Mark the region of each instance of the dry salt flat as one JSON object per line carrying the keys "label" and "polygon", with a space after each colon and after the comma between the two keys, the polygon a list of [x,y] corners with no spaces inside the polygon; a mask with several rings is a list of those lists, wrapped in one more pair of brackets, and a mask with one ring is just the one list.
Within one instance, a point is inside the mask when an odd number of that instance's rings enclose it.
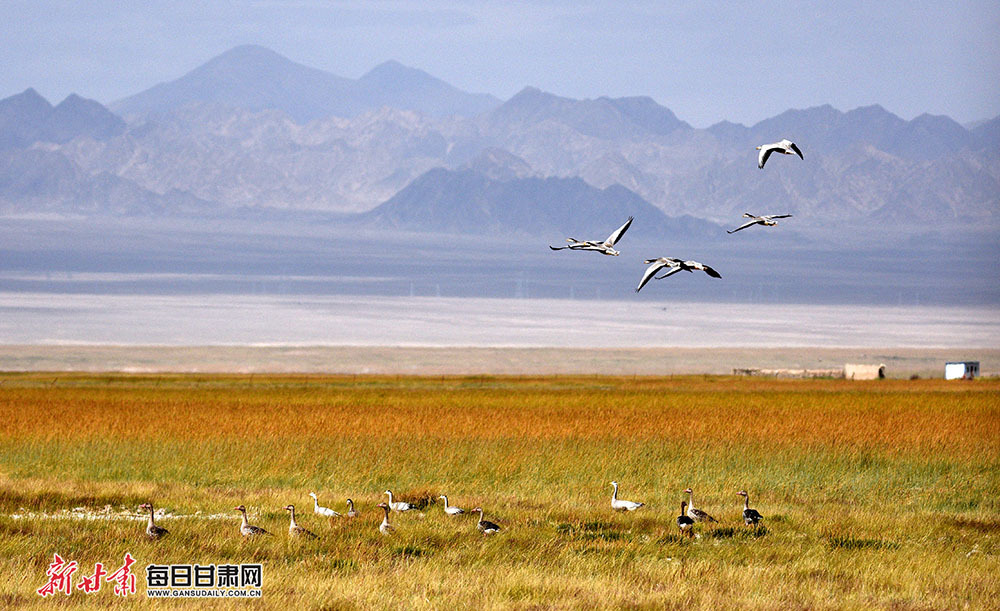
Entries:
{"label": "dry salt flat", "polygon": [[397,297],[207,295],[203,296],[91,295],[0,293],[0,371],[68,371],[398,374],[572,374],[653,375],[695,373],[731,373],[734,368],[835,368],[849,362],[886,363],[889,377],[940,376],[946,360],[980,360],[984,376],[1000,374],[1000,307],[875,306],[546,300]]}
{"label": "dry salt flat", "polygon": [[818,347],[901,346],[917,348],[992,348],[1000,346],[1000,307],[879,306],[645,302],[404,297],[206,295],[202,296],[92,295],[0,293],[0,344],[70,345],[265,346],[566,347]]}

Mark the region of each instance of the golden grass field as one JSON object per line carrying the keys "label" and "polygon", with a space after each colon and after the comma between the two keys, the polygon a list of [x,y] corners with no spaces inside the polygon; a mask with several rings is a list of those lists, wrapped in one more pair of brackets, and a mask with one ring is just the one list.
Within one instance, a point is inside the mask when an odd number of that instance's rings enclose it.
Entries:
{"label": "golden grass field", "polygon": [[[143,570],[147,563],[264,563],[262,607],[315,608],[803,608],[988,609],[1000,601],[1000,382],[777,380],[719,377],[628,378],[624,377],[378,377],[34,374],[0,374],[0,607],[52,607],[57,601],[36,596],[54,551],[90,572],[95,561],[114,569],[127,551],[137,559],[138,595],[120,601],[109,591],[58,597],[61,606],[148,606]],[[179,517],[158,522],[172,533],[160,542],[143,538],[144,521],[44,519],[75,507],[134,511],[147,500]],[[687,541],[678,536],[674,519],[690,485],[700,506],[721,521]],[[478,505],[505,530],[487,539],[476,532],[474,516],[446,517],[435,497],[444,493],[466,510]],[[386,538],[376,531],[386,487],[405,500],[427,504],[421,511],[392,515],[397,534]],[[311,512],[310,490],[339,511],[352,496],[363,516],[330,524]],[[284,504],[295,503],[302,525],[323,536],[318,542],[289,540]],[[232,507],[246,504],[253,522],[277,535],[247,542],[238,535],[239,514]],[[763,528],[751,534],[740,523],[742,487],[764,517]],[[621,497],[648,504],[634,514],[614,514],[609,507],[612,478],[621,482]],[[246,601],[194,601],[188,604],[237,607]],[[230,515],[209,521],[194,513]]]}

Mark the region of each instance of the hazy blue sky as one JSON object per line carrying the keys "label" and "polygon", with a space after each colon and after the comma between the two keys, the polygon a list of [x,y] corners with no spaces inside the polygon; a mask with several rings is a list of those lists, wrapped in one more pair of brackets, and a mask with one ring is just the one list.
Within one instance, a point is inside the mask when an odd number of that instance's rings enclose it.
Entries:
{"label": "hazy blue sky", "polygon": [[262,44],[298,62],[353,78],[389,58],[427,71],[463,89],[507,98],[528,84],[569,97],[648,95],[698,127],[724,119],[751,123],[786,110],[829,103],[842,110],[877,103],[908,119],[924,112],[949,115],[962,122],[1000,115],[1000,1],[766,2],[557,1],[483,2],[456,0],[405,1],[217,0],[212,2],[91,0],[86,1],[4,0],[0,7],[0,39],[3,53],[0,98],[34,87],[55,103],[72,92],[107,103],[177,77],[231,47],[246,43]]}

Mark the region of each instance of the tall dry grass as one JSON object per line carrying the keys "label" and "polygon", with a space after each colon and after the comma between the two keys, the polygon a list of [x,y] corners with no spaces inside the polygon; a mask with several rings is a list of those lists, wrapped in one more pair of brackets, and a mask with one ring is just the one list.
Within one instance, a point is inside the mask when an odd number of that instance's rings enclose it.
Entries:
{"label": "tall dry grass", "polygon": [[[0,377],[0,560],[0,603],[33,604],[53,550],[84,563],[110,562],[130,550],[143,566],[151,562],[222,562],[250,558],[265,562],[264,604],[315,607],[590,607],[596,606],[715,607],[989,607],[1000,595],[996,573],[1000,521],[1000,386],[997,382],[889,381],[878,382],[753,380],[718,377],[648,378],[410,378],[291,376],[113,376],[7,374]],[[68,507],[133,507],[149,499],[175,513],[219,513],[245,502],[257,522],[279,536],[250,544],[237,535],[238,513],[229,520],[178,519],[165,522],[171,538],[151,544],[140,536],[142,522],[113,521],[13,520],[18,511],[54,512]],[[673,523],[686,486],[721,523],[693,541],[680,540]],[[394,515],[398,536],[383,539],[377,532],[377,502],[387,487],[410,501],[433,502],[416,515]],[[473,518],[445,518],[435,497],[443,492],[462,507],[482,506],[506,531],[492,540],[476,535]],[[350,495],[365,513],[360,520],[331,526],[308,512],[310,489],[336,508]],[[314,544],[287,541],[285,503],[297,504],[303,524],[324,536]],[[739,525],[741,487],[765,516],[765,529],[753,537]],[[611,479],[622,481],[622,496],[648,503],[637,514],[613,515],[608,505]],[[77,594],[65,602],[89,606],[103,599]]]}

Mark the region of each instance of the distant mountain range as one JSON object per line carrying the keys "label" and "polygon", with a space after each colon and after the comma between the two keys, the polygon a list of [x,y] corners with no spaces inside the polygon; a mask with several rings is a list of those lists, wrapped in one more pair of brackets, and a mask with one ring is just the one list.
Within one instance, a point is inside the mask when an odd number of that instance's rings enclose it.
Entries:
{"label": "distant mountain range", "polygon": [[[827,226],[851,220],[886,220],[906,224],[987,224],[1000,222],[1000,117],[965,128],[947,117],[923,115],[908,122],[876,105],[843,112],[828,106],[789,111],[749,127],[724,121],[705,129],[694,128],[648,97],[575,100],[528,87],[503,103],[491,97],[463,92],[421,71],[388,61],[355,81],[303,66],[261,47],[249,46],[230,50],[172,82],[162,84],[111,105],[127,122],[96,102],[72,95],[54,108],[33,90],[0,101],[0,214],[59,214],[228,215],[256,209],[357,215],[357,222],[423,231],[476,232],[533,231],[592,234],[630,214],[657,219],[649,224],[665,232],[683,221],[692,232],[711,227],[693,219],[730,225],[743,213],[794,213],[800,226]],[[796,140],[806,158],[773,158],[764,171],[756,169],[756,145],[786,137]]]}
{"label": "distant mountain range", "polygon": [[415,111],[435,117],[455,115],[474,116],[498,106],[501,101],[489,95],[466,93],[422,71],[391,61],[381,64],[357,80],[342,77],[296,63],[264,47],[245,45],[229,50],[176,80],[158,85],[112,104],[110,109],[125,116],[164,113],[197,103],[208,103],[254,111],[269,109],[281,110],[299,124],[330,116],[351,117],[386,106]]}
{"label": "distant mountain range", "polygon": [[105,140],[123,133],[126,128],[125,122],[96,101],[84,99],[76,95],[71,95],[54,107],[33,89],[28,89],[22,93],[0,101],[0,151],[27,147],[36,142],[65,143],[78,137],[88,137],[98,140]]}

